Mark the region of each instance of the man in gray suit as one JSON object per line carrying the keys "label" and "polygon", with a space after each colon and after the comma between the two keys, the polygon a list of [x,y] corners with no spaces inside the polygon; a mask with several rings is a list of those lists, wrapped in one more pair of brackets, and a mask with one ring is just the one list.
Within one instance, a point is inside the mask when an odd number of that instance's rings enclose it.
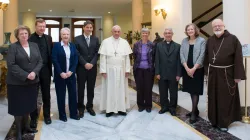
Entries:
{"label": "man in gray suit", "polygon": [[[173,32],[171,28],[166,28],[164,32],[164,41],[161,42],[157,44],[156,52],[155,65],[155,76],[156,74],[158,81],[159,79],[159,85],[160,99],[161,109],[158,114],[162,114],[168,111],[170,111],[170,112],[172,116],[176,116],[176,111],[178,94],[178,82],[181,76],[181,72],[180,51],[180,44],[177,43],[172,40]],[[168,95],[168,89],[170,92],[170,100],[169,102]]]}

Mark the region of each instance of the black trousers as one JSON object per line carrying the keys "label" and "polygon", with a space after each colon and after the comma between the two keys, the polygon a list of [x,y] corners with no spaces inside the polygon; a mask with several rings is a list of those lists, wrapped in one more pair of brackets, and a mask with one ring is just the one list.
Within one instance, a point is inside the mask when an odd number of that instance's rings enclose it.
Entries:
{"label": "black trousers", "polygon": [[[51,105],[50,100],[51,99],[50,92],[51,76],[50,71],[48,66],[44,66],[41,70],[39,74],[40,81],[38,85],[39,87],[40,85],[42,95],[43,107],[43,112],[44,118],[46,118],[50,117],[50,109]],[[36,106],[36,110],[35,110],[31,113],[30,114],[31,119],[34,120],[38,118],[38,110]]]}
{"label": "black trousers", "polygon": [[[171,109],[176,109],[177,105],[178,97],[178,82],[175,80],[159,80],[159,84],[160,100],[161,108],[164,109],[168,108]],[[170,100],[169,102],[168,95],[168,89],[170,92]]]}
{"label": "black trousers", "polygon": [[82,66],[78,66],[77,71],[77,79],[78,97],[78,110],[83,111],[84,111],[85,107],[84,103],[85,89],[85,84],[87,81],[87,101],[86,108],[91,108],[93,107],[94,91],[96,79],[97,73],[97,65],[94,65],[92,69],[88,70],[87,70]]}
{"label": "black trousers", "polygon": [[135,71],[134,75],[136,84],[137,96],[137,104],[139,108],[152,108],[152,90],[154,78],[154,72],[150,71],[150,69],[143,69],[137,68]]}
{"label": "black trousers", "polygon": [[76,87],[76,80],[75,75],[72,75],[71,77],[67,79],[63,79],[59,77],[55,78],[55,86],[57,98],[57,101],[59,113],[59,118],[65,118],[66,116],[65,105],[66,91],[66,87],[67,85],[68,93],[68,102],[70,114],[70,117],[76,117],[77,115],[77,104]]}

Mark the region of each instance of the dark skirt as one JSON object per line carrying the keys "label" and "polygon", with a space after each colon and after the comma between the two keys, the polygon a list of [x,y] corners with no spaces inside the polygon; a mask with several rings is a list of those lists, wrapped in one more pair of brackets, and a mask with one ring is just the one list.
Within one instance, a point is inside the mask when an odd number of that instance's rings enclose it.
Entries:
{"label": "dark skirt", "polygon": [[203,95],[204,78],[204,68],[197,69],[194,74],[192,79],[190,76],[189,77],[184,67],[183,68],[183,90],[181,91],[186,92],[187,92],[191,94],[198,95]]}
{"label": "dark skirt", "polygon": [[30,113],[36,109],[37,98],[38,94],[38,84],[34,84],[30,85],[7,85],[8,106],[8,112],[10,115],[17,116],[22,116]]}

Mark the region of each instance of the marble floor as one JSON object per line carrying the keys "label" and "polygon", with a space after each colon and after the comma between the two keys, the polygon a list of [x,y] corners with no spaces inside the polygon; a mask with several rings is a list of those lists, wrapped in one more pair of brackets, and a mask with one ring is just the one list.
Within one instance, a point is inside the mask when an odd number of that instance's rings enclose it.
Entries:
{"label": "marble floor", "polygon": [[[161,114],[163,115],[157,114],[160,108],[155,102],[151,113],[147,113],[146,111],[140,112],[137,111],[138,108],[136,104],[136,91],[132,88],[129,89],[131,107],[126,117],[122,116],[116,115],[109,118],[105,117],[105,113],[99,111],[99,103],[101,91],[101,85],[100,78],[98,76],[95,90],[94,107],[97,114],[95,117],[91,116],[85,111],[84,118],[78,121],[68,118],[67,122],[58,121],[58,113],[56,97],[54,86],[52,83],[51,92],[51,110],[52,124],[48,125],[44,124],[41,111],[40,114],[38,128],[39,132],[31,138],[26,139],[47,140],[189,140],[212,139],[218,139],[222,140],[226,139],[235,139],[250,140],[250,125],[239,122],[236,122],[230,125],[229,132],[224,135],[231,135],[228,137],[222,137],[215,135],[212,137],[208,136],[211,134],[204,131],[200,131],[195,125],[191,125],[184,119],[182,119],[185,114],[180,114],[176,117],[172,117],[169,113]],[[14,120],[12,116],[8,115],[7,110],[7,103],[6,99],[2,98],[0,100],[0,140],[7,139],[15,139],[10,136],[6,136],[8,132],[9,132]],[[179,108],[189,111],[191,110],[191,100],[189,94],[179,91],[178,96],[178,102]],[[206,121],[207,119],[205,111],[206,105],[206,94],[200,97],[199,107],[201,119],[205,122],[204,126],[207,125]],[[153,92],[158,94],[158,86],[154,84]],[[220,134],[217,130],[212,133],[216,133]],[[67,114],[68,112],[68,106],[66,105]]]}

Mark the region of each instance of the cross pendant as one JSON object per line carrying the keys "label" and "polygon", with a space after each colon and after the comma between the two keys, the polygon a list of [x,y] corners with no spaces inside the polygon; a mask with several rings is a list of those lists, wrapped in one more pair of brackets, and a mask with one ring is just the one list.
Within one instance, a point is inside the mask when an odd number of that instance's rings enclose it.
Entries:
{"label": "cross pendant", "polygon": [[213,63],[214,63],[216,59],[215,56],[211,59],[213,59]]}
{"label": "cross pendant", "polygon": [[116,57],[117,52],[113,53],[115,54]]}

